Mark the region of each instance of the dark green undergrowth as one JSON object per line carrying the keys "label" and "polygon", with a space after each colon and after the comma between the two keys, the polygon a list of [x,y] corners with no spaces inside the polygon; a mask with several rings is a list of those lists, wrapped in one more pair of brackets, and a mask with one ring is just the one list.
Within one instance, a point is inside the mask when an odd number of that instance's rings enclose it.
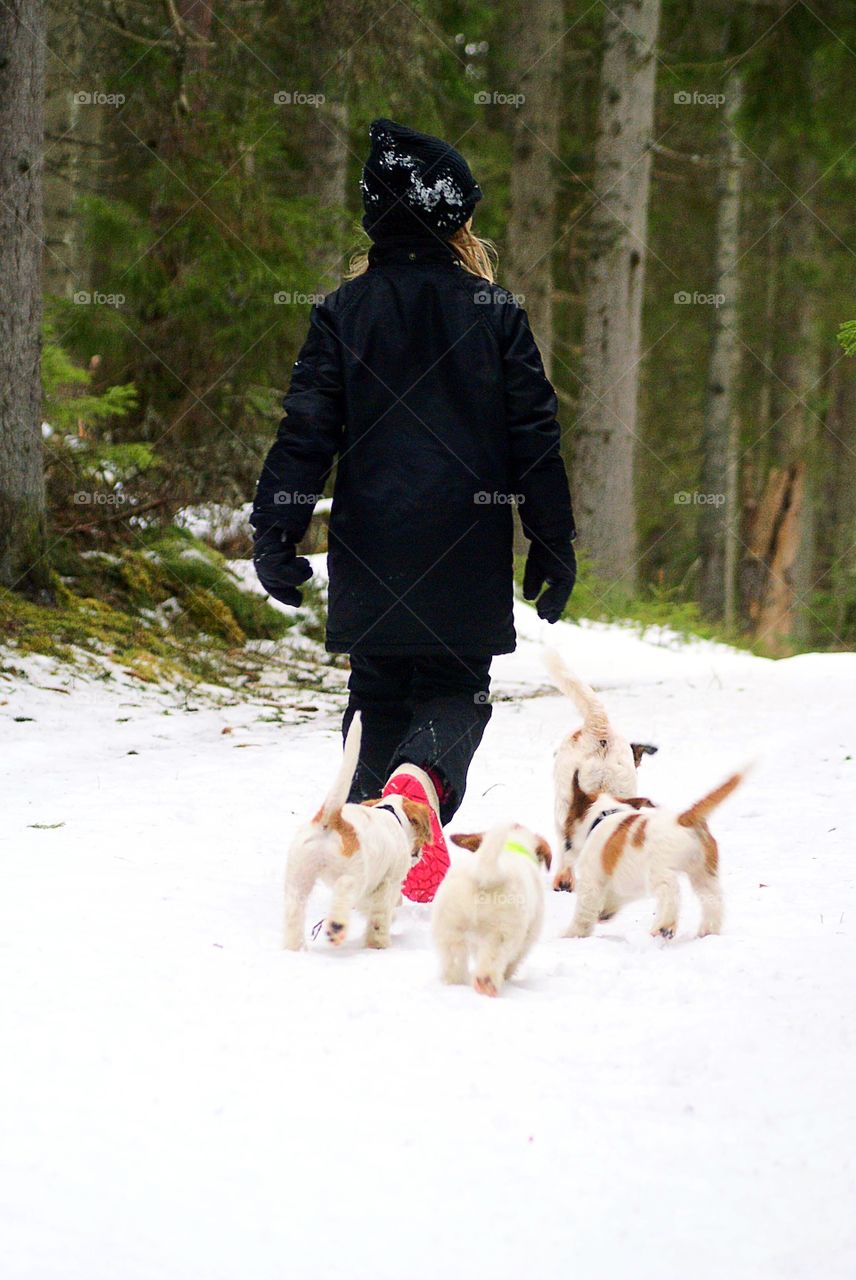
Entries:
{"label": "dark green undergrowth", "polygon": [[132,545],[114,544],[109,551],[86,550],[65,539],[52,550],[53,604],[40,604],[14,592],[0,592],[0,636],[19,653],[41,653],[72,662],[83,652],[113,659],[143,681],[186,679],[227,685],[246,672],[247,641],[279,640],[300,620],[302,633],[313,637],[323,634],[323,604],[320,592],[309,585],[301,614],[276,611],[262,596],[244,591],[222,555],[192,534],[173,525],[144,530]]}
{"label": "dark green undergrowth", "polygon": [[[311,581],[303,586],[304,606],[299,612],[275,610],[261,595],[244,591],[225,558],[202,540],[173,525],[153,526],[135,536],[133,544],[113,543],[109,550],[85,549],[68,538],[59,542],[51,554],[54,603],[42,605],[14,592],[0,592],[0,636],[13,652],[43,654],[74,663],[87,654],[110,658],[139,679],[150,682],[207,683],[228,686],[242,684],[261,660],[252,641],[278,641],[299,624],[300,633],[323,644],[326,616],[323,592]],[[601,583],[583,559],[576,588],[564,615],[567,621],[589,620],[627,625],[643,633],[650,628],[667,628],[685,639],[704,638],[763,653],[738,632],[709,623],[700,616],[697,605],[671,589],[648,587],[633,595]],[[516,586],[520,592],[524,559],[515,561]]]}
{"label": "dark green undergrowth", "polygon": [[[703,618],[696,602],[681,597],[680,589],[649,585],[633,593],[599,580],[585,556],[580,556],[577,582],[563,617],[565,621],[576,622],[586,620],[626,625],[642,633],[651,628],[668,628],[684,639],[707,639],[763,654],[763,648],[737,629],[715,624]],[[515,581],[518,592],[522,597],[522,582],[525,557],[515,557]]]}

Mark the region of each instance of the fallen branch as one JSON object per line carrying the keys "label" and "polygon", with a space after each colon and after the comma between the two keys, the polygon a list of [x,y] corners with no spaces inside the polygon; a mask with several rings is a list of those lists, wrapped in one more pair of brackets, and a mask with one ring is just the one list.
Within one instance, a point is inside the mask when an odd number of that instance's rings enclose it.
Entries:
{"label": "fallen branch", "polygon": [[125,519],[129,519],[142,513],[162,506],[167,502],[167,498],[159,498],[134,507],[127,511],[118,511],[108,513],[96,520],[91,520],[58,531],[59,536],[67,536],[73,533],[87,531],[94,532],[99,526]]}

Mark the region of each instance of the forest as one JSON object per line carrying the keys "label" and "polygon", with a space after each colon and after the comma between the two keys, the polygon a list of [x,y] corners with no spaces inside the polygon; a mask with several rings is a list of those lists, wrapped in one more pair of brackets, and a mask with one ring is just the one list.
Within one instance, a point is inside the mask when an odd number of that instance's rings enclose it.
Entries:
{"label": "forest", "polygon": [[855,1280],[856,1098],[854,1067],[856,700],[856,2],[830,0],[0,0],[0,1046],[0,1247],[2,1280],[499,1280]]}
{"label": "forest", "polygon": [[[365,242],[358,185],[372,118],[381,114],[446,138],[466,155],[484,193],[473,229],[497,245],[500,282],[522,299],[556,392],[577,519],[581,577],[567,616],[664,622],[781,656],[807,649],[849,649],[856,638],[856,381],[853,316],[856,12],[848,0],[616,0],[533,0],[529,5],[388,0],[9,0],[0,11],[0,282],[0,610],[13,635],[74,634],[74,600],[96,599],[139,638],[140,608],[172,593],[150,579],[153,547],[168,579],[181,571],[170,551],[180,513],[203,507],[238,512],[250,501],[313,302],[337,286]],[[178,594],[184,621],[206,610],[226,637],[275,634],[281,619],[218,597],[215,584],[184,578]],[[246,554],[249,532],[237,521],[226,549]]]}

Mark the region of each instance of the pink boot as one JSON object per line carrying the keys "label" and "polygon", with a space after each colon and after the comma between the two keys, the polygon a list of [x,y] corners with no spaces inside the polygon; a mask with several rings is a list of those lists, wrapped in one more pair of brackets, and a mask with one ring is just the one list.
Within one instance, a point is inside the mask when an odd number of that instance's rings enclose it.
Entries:
{"label": "pink boot", "polygon": [[430,812],[432,834],[431,841],[423,846],[420,859],[411,869],[402,886],[404,896],[414,901],[427,903],[432,901],[450,865],[450,860],[439,817],[439,801],[436,788],[430,776],[418,766],[403,764],[395,770],[384,787],[383,796],[400,795],[428,806]]}

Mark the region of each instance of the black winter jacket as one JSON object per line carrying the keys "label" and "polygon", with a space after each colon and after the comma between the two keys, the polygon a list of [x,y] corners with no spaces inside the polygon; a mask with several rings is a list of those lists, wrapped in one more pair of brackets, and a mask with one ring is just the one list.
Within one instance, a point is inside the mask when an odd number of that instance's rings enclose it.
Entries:
{"label": "black winter jacket", "polygon": [[560,454],[556,396],[547,379],[524,311],[505,290],[467,273],[447,244],[406,236],[371,246],[369,271],[337,289],[312,311],[309,334],[295,364],[283,420],[259,480],[252,520],[257,530],[279,525],[295,542],[303,536],[332,465],[338,456],[329,534],[329,604],[327,646],[329,651],[386,654],[448,653],[490,655],[514,650],[511,495],[515,494],[525,534],[566,560],[575,533],[566,474]]}

